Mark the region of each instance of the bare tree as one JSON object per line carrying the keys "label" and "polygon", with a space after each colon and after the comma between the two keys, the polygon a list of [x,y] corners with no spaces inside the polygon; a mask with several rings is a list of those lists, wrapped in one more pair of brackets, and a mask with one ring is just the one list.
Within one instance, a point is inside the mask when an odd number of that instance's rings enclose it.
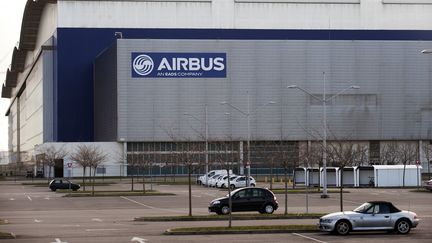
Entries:
{"label": "bare tree", "polygon": [[61,160],[62,160],[69,154],[64,150],[63,146],[59,148],[54,147],[56,146],[50,145],[43,145],[38,150],[38,152],[42,154],[41,159],[43,163],[47,166],[49,171],[48,176],[48,182],[51,177],[51,172],[53,166],[54,168],[56,161]]}
{"label": "bare tree", "polygon": [[83,178],[82,176],[83,182],[83,189],[85,192],[86,188],[86,168],[89,168],[90,166],[89,155],[89,151],[87,147],[82,144],[79,144],[76,149],[75,152],[70,155],[70,159],[75,162],[83,168]]}
{"label": "bare tree", "polygon": [[397,142],[393,141],[391,141],[386,143],[385,143],[381,150],[381,163],[387,165],[395,165],[399,163],[400,161],[399,148]]}
{"label": "bare tree", "polygon": [[412,164],[410,163],[415,162],[418,157],[418,150],[416,145],[414,144],[410,144],[404,143],[399,146],[398,153],[400,161],[403,165],[403,187],[405,187],[406,167],[407,164]]}
{"label": "bare tree", "polygon": [[165,132],[171,139],[175,145],[171,152],[172,157],[172,161],[187,168],[188,178],[188,185],[189,207],[189,211],[188,215],[192,217],[192,175],[196,169],[200,167],[200,163],[203,161],[202,157],[204,149],[203,147],[203,143],[194,141],[189,138],[179,136],[176,132],[174,128],[171,127],[170,129],[166,128],[163,129]]}
{"label": "bare tree", "polygon": [[80,144],[77,148],[75,152],[70,156],[72,160],[78,163],[79,164],[84,164],[90,168],[93,169],[93,174],[90,173],[93,178],[92,183],[92,195],[94,195],[94,193],[95,177],[97,168],[106,160],[106,154],[101,151],[98,147],[92,145]]}
{"label": "bare tree", "polygon": [[232,169],[232,165],[236,163],[239,159],[239,153],[233,143],[231,138],[225,141],[215,142],[211,143],[212,147],[213,155],[215,162],[223,168],[227,170],[227,178],[228,200],[229,215],[228,220],[228,227],[231,228],[232,226],[232,216],[231,212],[232,207],[231,188],[230,179],[231,175],[230,173]]}
{"label": "bare tree", "polygon": [[277,158],[280,162],[280,164],[284,171],[284,177],[285,199],[285,206],[284,215],[288,214],[288,175],[290,169],[294,168],[296,162],[294,161],[298,161],[298,143],[296,142],[292,142],[280,141],[275,143],[275,150],[277,154]]}
{"label": "bare tree", "polygon": [[201,142],[196,142],[185,139],[177,144],[177,149],[176,154],[178,157],[179,164],[187,168],[188,177],[189,211],[189,216],[192,216],[192,187],[191,189],[192,181],[192,174],[194,173],[195,169],[199,167],[200,162],[202,161],[202,157],[203,145]]}
{"label": "bare tree", "polygon": [[344,168],[348,166],[353,166],[360,165],[365,157],[367,152],[367,147],[359,144],[349,139],[345,139],[341,140],[334,140],[327,144],[327,152],[329,159],[333,165],[339,167],[340,173],[340,210],[343,211],[343,182]]}

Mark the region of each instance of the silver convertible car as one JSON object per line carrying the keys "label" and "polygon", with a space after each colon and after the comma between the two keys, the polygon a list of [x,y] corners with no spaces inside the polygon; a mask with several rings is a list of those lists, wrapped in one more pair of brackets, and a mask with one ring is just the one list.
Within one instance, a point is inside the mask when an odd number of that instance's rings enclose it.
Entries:
{"label": "silver convertible car", "polygon": [[352,211],[347,211],[328,214],[320,218],[319,223],[319,229],[322,231],[334,232],[344,236],[351,231],[360,231],[383,230],[392,231],[394,230],[401,234],[408,234],[411,228],[415,228],[418,224],[419,220],[416,213],[408,211],[402,211],[396,208],[392,203],[383,201],[370,201],[372,202],[367,202]]}

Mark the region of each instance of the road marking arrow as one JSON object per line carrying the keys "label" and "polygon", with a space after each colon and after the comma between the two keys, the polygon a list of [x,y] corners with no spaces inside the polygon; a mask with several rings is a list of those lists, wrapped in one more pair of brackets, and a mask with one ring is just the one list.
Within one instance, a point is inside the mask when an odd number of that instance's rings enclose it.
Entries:
{"label": "road marking arrow", "polygon": [[61,241],[58,237],[57,239],[56,237],[55,242],[50,242],[53,243],[67,243],[69,242],[65,242]]}
{"label": "road marking arrow", "polygon": [[130,240],[133,242],[134,241],[138,241],[140,243],[146,243],[147,241],[147,239],[145,239],[137,237],[134,237]]}

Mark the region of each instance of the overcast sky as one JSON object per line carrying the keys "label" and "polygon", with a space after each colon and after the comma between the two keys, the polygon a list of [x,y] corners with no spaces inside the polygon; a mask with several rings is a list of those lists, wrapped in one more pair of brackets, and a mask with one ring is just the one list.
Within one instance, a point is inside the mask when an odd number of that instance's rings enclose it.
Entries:
{"label": "overcast sky", "polygon": [[[0,74],[0,83],[3,84],[5,80],[6,71],[10,64],[13,49],[19,40],[22,18],[26,0],[7,0],[9,1],[2,0],[0,3]],[[8,121],[5,114],[11,100],[0,98],[0,151],[6,151],[8,148]]]}

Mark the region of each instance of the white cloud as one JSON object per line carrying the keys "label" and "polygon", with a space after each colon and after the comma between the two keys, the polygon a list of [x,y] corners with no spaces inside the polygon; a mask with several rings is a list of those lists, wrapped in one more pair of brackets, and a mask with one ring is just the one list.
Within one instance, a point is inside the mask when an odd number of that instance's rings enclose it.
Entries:
{"label": "white cloud", "polygon": [[[16,0],[12,1],[0,1],[0,36],[1,34],[0,43],[0,84],[3,84],[5,77],[5,72],[9,66],[11,61],[12,50],[19,40],[19,34],[20,36],[22,18],[26,0]],[[8,105],[9,107],[10,99],[0,99],[0,151],[8,150],[8,121],[5,115]]]}

